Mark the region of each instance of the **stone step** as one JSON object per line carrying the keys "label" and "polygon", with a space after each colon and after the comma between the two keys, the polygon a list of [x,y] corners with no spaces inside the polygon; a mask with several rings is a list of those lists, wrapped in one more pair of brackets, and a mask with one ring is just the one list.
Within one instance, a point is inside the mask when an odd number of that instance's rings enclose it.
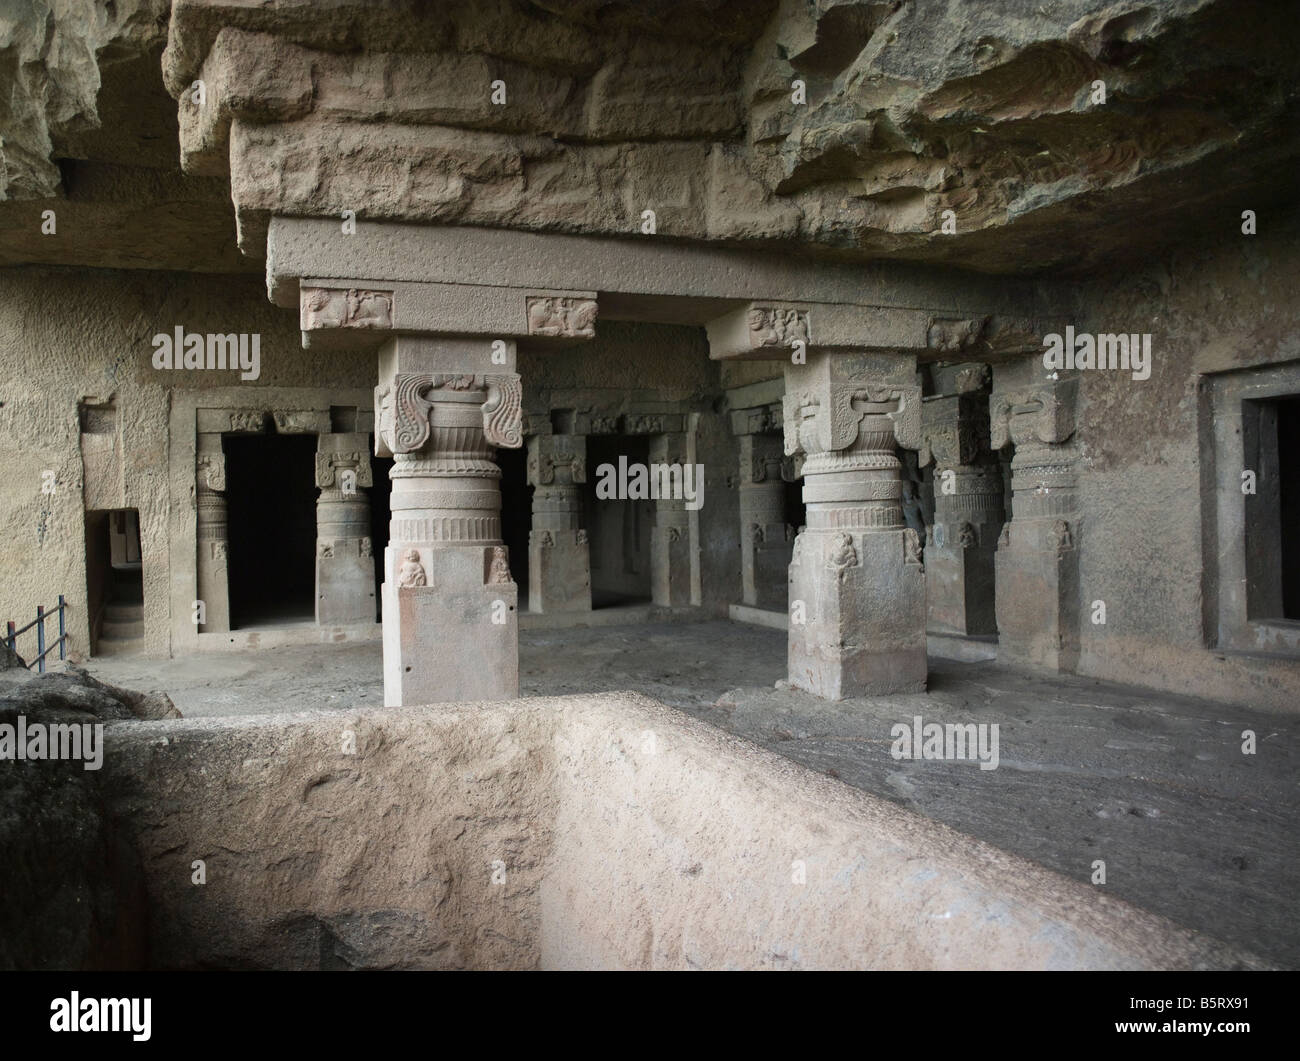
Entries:
{"label": "stone step", "polygon": [[101,625],[101,641],[109,639],[134,640],[142,639],[144,631],[142,619],[122,621],[112,621],[107,616]]}
{"label": "stone step", "polygon": [[143,653],[143,638],[120,639],[122,638],[101,637],[97,641],[93,655],[97,657],[139,655]]}

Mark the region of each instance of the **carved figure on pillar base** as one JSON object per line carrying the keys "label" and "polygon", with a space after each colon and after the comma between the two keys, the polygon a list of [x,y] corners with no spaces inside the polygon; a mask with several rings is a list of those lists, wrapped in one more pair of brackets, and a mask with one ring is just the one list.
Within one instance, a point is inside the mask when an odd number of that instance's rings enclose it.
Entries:
{"label": "carved figure on pillar base", "polygon": [[403,553],[401,567],[398,574],[397,584],[401,588],[413,588],[427,586],[427,580],[426,573],[420,559],[419,550],[409,549]]}
{"label": "carved figure on pillar base", "polygon": [[513,581],[509,567],[507,549],[503,546],[493,547],[488,580],[488,584],[508,584]]}

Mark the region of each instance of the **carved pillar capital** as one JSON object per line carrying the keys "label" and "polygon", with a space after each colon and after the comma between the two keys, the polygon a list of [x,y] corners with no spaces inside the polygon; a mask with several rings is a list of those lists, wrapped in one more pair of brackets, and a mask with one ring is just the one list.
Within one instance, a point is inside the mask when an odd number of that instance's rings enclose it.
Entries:
{"label": "carved pillar capital", "polygon": [[434,408],[441,404],[479,404],[484,438],[490,447],[519,448],[523,442],[521,380],[516,373],[485,374],[463,373],[395,373],[390,380],[376,388],[376,446],[380,457],[419,451],[430,441]]}
{"label": "carved pillar capital", "polygon": [[1078,386],[1078,379],[1064,379],[1004,390],[996,389],[990,402],[991,441],[993,449],[999,449],[1011,442],[1019,446],[1027,444],[1059,445],[1069,440],[1075,431],[1075,410]]}
{"label": "carved pillar capital", "polygon": [[565,434],[534,435],[528,439],[527,479],[530,485],[537,487],[579,484],[586,482],[586,439],[584,435]]}
{"label": "carved pillar capital", "polygon": [[792,617],[789,634],[789,680],[792,686],[834,699],[869,693],[921,690],[925,684],[925,580],[920,537],[905,521],[897,445],[915,450],[921,443],[921,392],[910,355],[815,353],[806,364],[786,366],[785,453],[807,455],[803,466],[806,525],[795,541],[789,576],[789,599],[801,605],[802,622]]}
{"label": "carved pillar capital", "polygon": [[904,355],[864,355],[816,354],[805,364],[786,367],[787,392],[782,402],[786,455],[830,453],[847,450],[867,436],[875,448],[887,448],[875,445],[887,433],[890,449],[895,444],[913,450],[921,445],[921,389],[915,378],[915,359]]}
{"label": "carved pillar capital", "polygon": [[226,472],[224,454],[219,451],[213,452],[199,453],[196,458],[196,481],[200,490],[204,489],[217,492],[224,492],[226,488]]}
{"label": "carved pillar capital", "polygon": [[352,487],[373,487],[373,477],[369,457],[369,441],[366,434],[356,433],[331,433],[318,436],[318,447],[315,457],[315,485],[321,489],[337,488],[341,480],[341,473],[349,471],[353,472]]}

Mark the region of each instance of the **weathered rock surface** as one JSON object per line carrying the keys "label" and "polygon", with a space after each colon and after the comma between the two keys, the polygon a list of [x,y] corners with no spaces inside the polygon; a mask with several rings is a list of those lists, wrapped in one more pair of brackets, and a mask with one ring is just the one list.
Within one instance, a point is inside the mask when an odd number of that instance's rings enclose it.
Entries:
{"label": "weathered rock surface", "polygon": [[[0,61],[17,73],[17,90],[1,120],[10,197],[50,196],[60,189],[55,159],[117,161],[134,144],[136,164],[157,164],[161,83],[180,102],[164,138],[189,174],[229,181],[244,253],[260,259],[269,215],[357,216],[600,234],[639,234],[644,210],[655,210],[659,235],[780,247],[806,246],[825,254],[943,261],[998,272],[1097,265],[1203,230],[1210,216],[1229,229],[1245,203],[1256,210],[1285,194],[1291,162],[1300,154],[1295,88],[1300,61],[1292,11],[1264,0],[1063,0],[1050,4],[835,0],[762,2],[679,0],[633,5],[507,0],[430,5],[187,0],[173,4],[158,78],[159,3],[117,6],[111,18],[36,16],[0,25]],[[154,262],[198,259],[196,235],[229,220],[228,212],[194,206],[154,227]],[[108,141],[83,131],[126,99],[139,102]],[[81,251],[37,240],[23,259],[67,263]],[[120,85],[112,73],[147,63],[152,74]],[[1142,245],[1130,244],[1137,220],[1145,222]],[[221,268],[241,267],[223,250]]]}
{"label": "weathered rock surface", "polygon": [[[82,0],[67,4],[38,2],[9,5],[0,14],[0,82],[7,86],[0,96],[0,199],[51,197],[60,191],[61,175],[55,159],[85,157],[77,151],[125,99],[114,92],[101,99],[101,86],[114,83],[110,68],[156,50],[166,34],[167,0],[122,0],[108,5]],[[129,92],[131,85],[119,82],[113,87]]]}
{"label": "weathered rock surface", "polygon": [[[0,759],[0,896],[0,969],[138,968],[145,957],[144,883],[134,845],[104,804],[99,770],[87,769],[83,760],[39,759]],[[138,718],[180,718],[165,693],[134,693],[99,681],[71,666],[67,673],[34,676],[24,670],[6,670],[0,678],[0,725],[16,727],[21,715],[27,725],[87,725]]]}
{"label": "weathered rock surface", "polygon": [[183,717],[166,693],[158,691],[143,692],[126,689],[100,681],[75,664],[65,664],[64,672],[39,675],[8,672],[0,680],[0,702],[9,706],[17,712],[33,716],[47,711],[80,713],[104,722],[131,719],[153,720]]}
{"label": "weathered rock surface", "polygon": [[[111,804],[136,837],[150,890],[150,965],[172,968],[1068,968],[1253,967],[1258,960],[814,773],[643,697],[617,693],[503,702],[153,723],[115,728],[109,742]],[[205,884],[193,880],[195,860],[204,862]]]}

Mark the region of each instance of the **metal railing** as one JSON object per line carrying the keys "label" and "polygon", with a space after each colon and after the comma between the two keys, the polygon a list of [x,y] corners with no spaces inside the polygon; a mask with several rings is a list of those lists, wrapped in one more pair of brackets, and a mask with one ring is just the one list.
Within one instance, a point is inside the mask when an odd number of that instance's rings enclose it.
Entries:
{"label": "metal railing", "polygon": [[[37,657],[27,664],[28,669],[36,665],[39,674],[46,671],[45,658],[57,646],[60,660],[66,660],[67,635],[65,625],[65,612],[68,606],[63,595],[58,596],[58,604],[48,613],[42,605],[37,605],[37,619],[16,630],[13,620],[8,621],[4,642],[11,651],[17,653],[16,640],[19,635],[35,626],[37,633]],[[52,644],[46,647],[45,621],[57,612],[59,636]]]}

